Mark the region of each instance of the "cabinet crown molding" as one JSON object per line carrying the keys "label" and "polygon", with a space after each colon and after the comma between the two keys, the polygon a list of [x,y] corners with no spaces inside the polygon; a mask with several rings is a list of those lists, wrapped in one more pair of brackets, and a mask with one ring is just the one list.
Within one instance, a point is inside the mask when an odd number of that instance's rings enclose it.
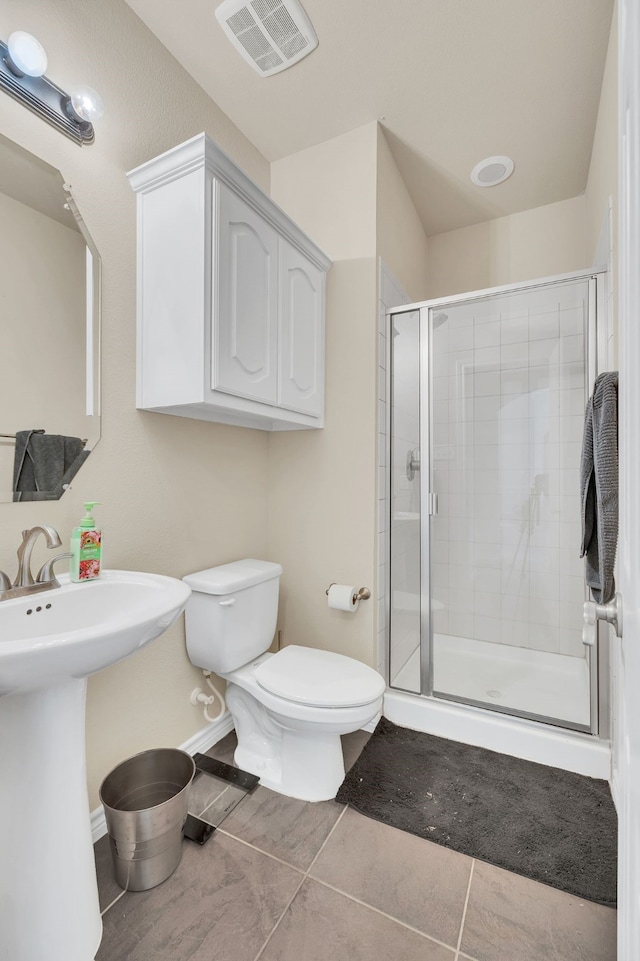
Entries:
{"label": "cabinet crown molding", "polygon": [[323,271],[327,272],[332,263],[330,259],[272,199],[245,173],[235,163],[207,134],[203,132],[135,168],[126,174],[135,193],[148,193],[199,169],[208,171],[213,177],[229,186],[277,230],[284,235]]}

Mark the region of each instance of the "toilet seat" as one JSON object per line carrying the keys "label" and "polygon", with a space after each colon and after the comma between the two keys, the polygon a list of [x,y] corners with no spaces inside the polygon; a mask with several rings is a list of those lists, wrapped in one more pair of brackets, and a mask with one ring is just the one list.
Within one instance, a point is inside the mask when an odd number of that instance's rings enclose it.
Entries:
{"label": "toilet seat", "polygon": [[332,652],[290,645],[268,658],[256,668],[254,676],[259,686],[268,693],[286,700],[315,707],[335,708],[355,707],[371,703],[382,696],[385,688],[384,680],[379,673],[357,660]]}

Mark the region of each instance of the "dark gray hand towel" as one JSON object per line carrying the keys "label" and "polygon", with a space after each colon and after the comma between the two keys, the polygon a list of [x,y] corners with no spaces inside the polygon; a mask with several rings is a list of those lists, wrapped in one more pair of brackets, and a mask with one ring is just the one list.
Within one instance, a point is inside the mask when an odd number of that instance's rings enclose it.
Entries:
{"label": "dark gray hand towel", "polygon": [[84,450],[84,442],[79,438],[62,435],[49,435],[41,430],[17,431],[14,462],[14,500],[18,501],[58,499],[85,460],[89,452]]}
{"label": "dark gray hand towel", "polygon": [[615,594],[614,569],[618,531],[618,373],[614,371],[601,374],[596,380],[593,393],[586,407],[583,441],[581,470],[582,538],[580,557],[585,557],[586,582],[596,603],[607,603]]}

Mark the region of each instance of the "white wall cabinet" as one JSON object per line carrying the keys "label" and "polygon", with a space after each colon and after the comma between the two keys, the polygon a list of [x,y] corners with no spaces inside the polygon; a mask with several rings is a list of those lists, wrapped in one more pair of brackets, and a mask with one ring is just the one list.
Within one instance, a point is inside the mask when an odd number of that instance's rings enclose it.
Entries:
{"label": "white wall cabinet", "polygon": [[139,408],[266,430],[285,430],[322,427],[324,414],[324,361],[325,277],[331,261],[204,133],[131,171],[127,176],[138,197],[137,402]]}

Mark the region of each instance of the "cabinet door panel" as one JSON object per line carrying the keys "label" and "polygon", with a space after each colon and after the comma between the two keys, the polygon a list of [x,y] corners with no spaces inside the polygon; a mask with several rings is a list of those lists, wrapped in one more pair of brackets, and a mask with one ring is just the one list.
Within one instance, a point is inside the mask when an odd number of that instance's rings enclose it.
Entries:
{"label": "cabinet door panel", "polygon": [[272,404],[277,403],[277,272],[278,240],[276,232],[247,204],[222,184],[218,183],[217,276],[214,280],[214,298],[215,310],[213,346],[212,388]]}
{"label": "cabinet door panel", "polygon": [[288,242],[280,239],[280,361],[278,403],[286,408],[319,417],[323,415],[324,397],[324,334],[323,321],[324,273]]}

